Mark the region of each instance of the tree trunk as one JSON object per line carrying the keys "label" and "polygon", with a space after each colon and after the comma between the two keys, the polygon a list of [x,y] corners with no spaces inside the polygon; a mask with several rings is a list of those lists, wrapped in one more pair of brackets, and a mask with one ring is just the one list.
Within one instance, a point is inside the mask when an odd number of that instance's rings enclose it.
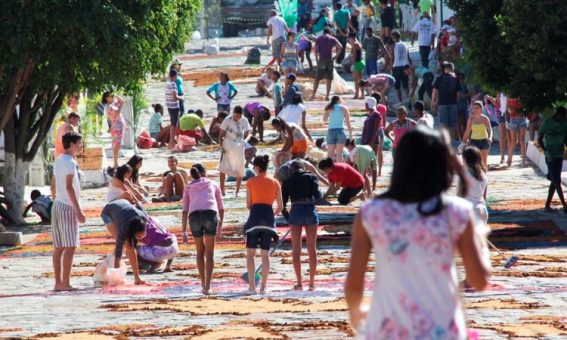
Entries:
{"label": "tree trunk", "polygon": [[25,224],[22,214],[23,212],[23,202],[26,176],[27,176],[30,163],[17,158],[15,153],[6,151],[5,153],[4,170],[4,193],[7,200],[10,204],[8,211],[9,215],[16,224]]}

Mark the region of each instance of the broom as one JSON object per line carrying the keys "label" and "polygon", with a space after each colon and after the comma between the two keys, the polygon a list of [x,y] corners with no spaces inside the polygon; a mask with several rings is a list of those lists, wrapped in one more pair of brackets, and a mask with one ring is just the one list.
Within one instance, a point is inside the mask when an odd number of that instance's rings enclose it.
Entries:
{"label": "broom", "polygon": [[[271,256],[283,243],[283,242],[288,235],[290,233],[291,229],[289,226],[287,231],[282,238],[279,239],[275,247],[270,251],[269,255]],[[261,278],[260,271],[262,267],[261,263],[255,271],[254,274],[255,285],[257,286],[259,283]],[[247,271],[241,275],[241,278],[247,283],[249,283],[248,271],[247,273]]]}
{"label": "broom", "polygon": [[509,258],[498,248],[489,240],[487,239],[488,244],[502,256],[506,261],[504,265],[504,268],[509,269],[518,261],[519,257],[514,255]]}

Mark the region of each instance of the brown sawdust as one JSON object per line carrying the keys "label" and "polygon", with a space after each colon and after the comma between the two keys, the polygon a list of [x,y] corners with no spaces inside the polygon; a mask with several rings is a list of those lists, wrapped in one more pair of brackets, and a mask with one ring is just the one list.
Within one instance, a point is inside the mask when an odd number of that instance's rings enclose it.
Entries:
{"label": "brown sawdust", "polygon": [[537,271],[498,271],[492,272],[493,276],[516,277],[543,277],[548,278],[567,277],[567,273],[565,273],[554,271],[545,271],[541,269]]}
{"label": "brown sawdust", "polygon": [[567,326],[558,321],[530,323],[530,322],[514,324],[502,324],[502,323],[491,325],[475,325],[476,328],[493,330],[501,334],[504,334],[510,337],[525,337],[530,338],[548,336],[558,336],[567,335]]}
{"label": "brown sawdust", "polygon": [[492,300],[483,300],[472,302],[466,302],[465,305],[466,309],[523,309],[521,310],[530,309],[537,309],[542,308],[547,306],[538,302],[524,302],[518,301],[514,299],[496,299]]}
{"label": "brown sawdust", "polygon": [[[71,273],[71,277],[85,277],[92,276],[93,274],[93,270],[89,270],[91,271],[72,271]],[[41,277],[46,278],[50,278],[54,277],[54,272],[45,272],[41,274]]]}
{"label": "brown sawdust", "polygon": [[243,326],[238,326],[223,326],[217,327],[213,329],[208,332],[202,334],[191,338],[193,340],[210,340],[233,339],[289,339],[284,335],[277,335],[271,332],[269,332],[260,327],[241,325]]}
{"label": "brown sawdust", "polygon": [[102,340],[115,339],[115,337],[106,335],[98,334],[95,332],[90,332],[80,331],[82,332],[62,333],[64,334],[54,333],[45,333],[36,335],[31,339],[54,340]]}
{"label": "brown sawdust", "polygon": [[295,299],[285,299],[281,300],[269,299],[256,300],[248,299],[234,299],[230,300],[218,298],[201,299],[182,301],[174,301],[163,299],[138,303],[116,304],[111,304],[100,306],[113,311],[123,312],[130,311],[134,312],[143,311],[151,311],[162,310],[175,312],[188,313],[192,315],[216,315],[220,314],[243,315],[258,313],[302,312],[342,311],[346,310],[346,304],[344,299],[340,299],[322,302],[311,302]]}

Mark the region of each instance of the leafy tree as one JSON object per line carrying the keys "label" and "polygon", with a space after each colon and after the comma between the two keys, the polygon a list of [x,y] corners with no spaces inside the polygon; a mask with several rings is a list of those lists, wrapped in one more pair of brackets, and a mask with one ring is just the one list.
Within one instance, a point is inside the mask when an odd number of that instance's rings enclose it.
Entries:
{"label": "leafy tree", "polygon": [[567,99],[567,79],[564,75],[564,71],[567,67],[567,2],[559,0],[533,1],[517,0],[447,0],[450,7],[456,11],[459,32],[462,37],[467,54],[468,61],[477,79],[489,88],[499,90],[521,99],[527,111],[539,111],[549,108],[554,104]]}
{"label": "leafy tree", "polygon": [[201,2],[197,0],[57,0],[52,1],[2,0],[0,4],[0,49],[2,53],[0,64],[0,129],[4,131],[5,145],[4,189],[7,200],[11,203],[10,215],[17,222],[23,222],[21,215],[25,179],[28,167],[49,130],[57,112],[68,94],[86,88],[96,93],[110,87],[120,89],[135,89],[148,74],[163,72],[174,51],[181,51],[189,36]]}

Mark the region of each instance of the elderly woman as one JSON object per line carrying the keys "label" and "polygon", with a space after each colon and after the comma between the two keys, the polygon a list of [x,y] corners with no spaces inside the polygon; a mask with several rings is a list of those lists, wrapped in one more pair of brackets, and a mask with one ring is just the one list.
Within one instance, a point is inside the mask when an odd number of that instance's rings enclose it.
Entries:
{"label": "elderly woman", "polygon": [[251,129],[250,125],[247,119],[243,119],[243,110],[241,106],[235,106],[233,114],[225,119],[220,126],[221,131],[219,137],[219,143],[221,147],[221,159],[219,164],[220,180],[220,185],[223,196],[225,195],[225,183],[227,174],[236,178],[236,190],[235,194],[237,197],[241,186],[242,177],[245,175],[245,142]]}

